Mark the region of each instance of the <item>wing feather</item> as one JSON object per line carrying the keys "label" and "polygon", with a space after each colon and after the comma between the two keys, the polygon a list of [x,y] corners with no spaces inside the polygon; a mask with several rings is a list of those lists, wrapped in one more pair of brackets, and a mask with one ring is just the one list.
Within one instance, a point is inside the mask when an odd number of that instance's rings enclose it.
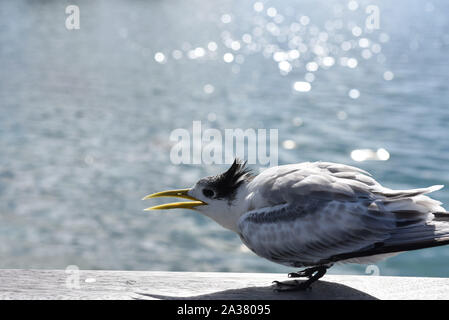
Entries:
{"label": "wing feather", "polygon": [[303,206],[299,205],[284,205],[271,208],[251,211],[242,216],[239,222],[239,233],[242,240],[252,251],[261,256],[278,263],[298,267],[318,264],[332,256],[349,252],[361,250],[377,242],[383,241],[388,238],[391,231],[395,226],[395,221],[391,219],[382,219],[366,208],[360,208],[358,203],[346,204],[333,200],[320,205]]}

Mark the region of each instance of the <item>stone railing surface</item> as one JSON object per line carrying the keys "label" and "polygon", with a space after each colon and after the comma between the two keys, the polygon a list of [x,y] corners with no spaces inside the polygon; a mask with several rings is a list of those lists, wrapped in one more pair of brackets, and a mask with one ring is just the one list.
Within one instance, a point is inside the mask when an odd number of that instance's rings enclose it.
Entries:
{"label": "stone railing surface", "polygon": [[449,278],[425,278],[405,277],[334,275],[326,275],[313,285],[312,289],[300,292],[274,292],[271,286],[272,280],[289,281],[285,274],[263,273],[234,273],[126,271],[80,270],[74,273],[63,270],[37,270],[5,269],[0,271],[0,299],[138,299],[205,299],[232,300],[236,299],[253,300],[267,300],[280,299],[284,300],[299,299],[449,299]]}

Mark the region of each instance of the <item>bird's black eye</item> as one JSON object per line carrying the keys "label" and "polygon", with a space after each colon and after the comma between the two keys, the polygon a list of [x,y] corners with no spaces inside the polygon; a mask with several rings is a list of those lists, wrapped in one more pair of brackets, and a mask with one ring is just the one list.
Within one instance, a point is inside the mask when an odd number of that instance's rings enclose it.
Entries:
{"label": "bird's black eye", "polygon": [[203,189],[203,192],[204,196],[208,197],[209,198],[213,197],[214,195],[214,191],[210,189]]}

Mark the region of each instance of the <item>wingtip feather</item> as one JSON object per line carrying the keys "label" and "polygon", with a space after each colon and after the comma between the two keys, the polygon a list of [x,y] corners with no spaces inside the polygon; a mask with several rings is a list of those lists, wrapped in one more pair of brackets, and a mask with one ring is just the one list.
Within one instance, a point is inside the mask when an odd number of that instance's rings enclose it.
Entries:
{"label": "wingtip feather", "polygon": [[439,190],[445,187],[443,186],[445,185],[436,185],[429,187],[430,192],[438,191]]}

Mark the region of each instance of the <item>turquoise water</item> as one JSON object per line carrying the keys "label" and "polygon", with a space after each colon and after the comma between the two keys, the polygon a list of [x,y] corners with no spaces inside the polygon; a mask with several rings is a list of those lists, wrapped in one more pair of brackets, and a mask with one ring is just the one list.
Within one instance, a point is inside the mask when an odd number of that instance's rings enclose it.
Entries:
{"label": "turquoise water", "polygon": [[[170,188],[188,187],[201,177],[222,171],[225,166],[173,165],[170,161],[170,133],[177,128],[190,129],[195,119],[212,128],[276,128],[279,133],[279,164],[323,160],[357,165],[370,172],[384,185],[393,188],[423,187],[436,184],[449,185],[449,65],[447,54],[449,47],[449,3],[445,1],[359,1],[355,4],[343,1],[263,1],[263,12],[254,11],[254,0],[191,1],[171,0],[167,1],[76,1],[81,13],[80,30],[68,31],[65,27],[65,7],[70,3],[62,1],[3,1],[0,5],[0,219],[0,268],[64,268],[68,265],[77,265],[82,269],[169,270],[258,272],[289,270],[257,257],[243,248],[238,237],[193,212],[183,211],[147,213],[141,210],[150,203],[139,201],[145,194]],[[377,265],[382,275],[448,276],[449,246],[401,254]],[[351,156],[353,149],[387,149],[389,160],[355,162]],[[371,4],[379,5],[380,29],[365,31],[366,7]],[[300,57],[280,66],[273,58],[274,52],[291,50],[289,42],[300,51]],[[331,272],[365,274],[365,267],[349,265],[335,268]],[[310,92],[296,92],[292,85],[298,81],[311,83]],[[449,193],[447,188],[432,194],[436,198],[449,205]],[[227,64],[223,59],[224,53],[232,53],[234,60]],[[204,48],[205,56],[192,59],[202,49],[192,52],[194,48]],[[214,54],[207,47],[211,41],[218,45]],[[241,38],[246,34],[252,35],[249,44]],[[307,62],[321,62],[317,70]]]}

